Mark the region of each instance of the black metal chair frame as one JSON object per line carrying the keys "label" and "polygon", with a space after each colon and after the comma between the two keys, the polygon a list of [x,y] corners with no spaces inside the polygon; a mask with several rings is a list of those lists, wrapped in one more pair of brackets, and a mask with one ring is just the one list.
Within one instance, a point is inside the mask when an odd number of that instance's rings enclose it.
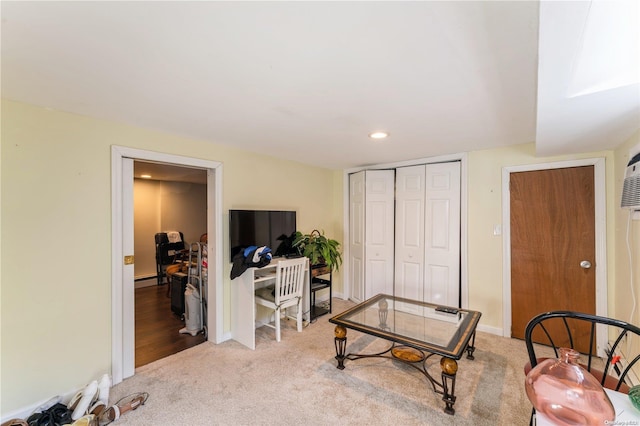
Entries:
{"label": "black metal chair frame", "polygon": [[[589,352],[585,354],[588,358],[586,365],[581,363],[588,371],[592,373],[592,364],[593,358],[599,358],[595,348],[596,331],[597,325],[607,326],[607,337],[609,342],[614,338],[611,348],[606,353],[605,364],[600,382],[605,387],[619,391],[623,383],[629,386],[625,381],[632,368],[640,359],[640,354],[632,358],[626,353],[628,365],[621,369],[611,361],[618,352],[617,350],[623,342],[626,335],[633,334],[640,336],[640,328],[624,321],[590,314],[568,311],[552,311],[539,314],[530,320],[525,329],[525,341],[529,357],[531,368],[535,367],[538,363],[538,358],[535,351],[534,344],[548,345],[552,347],[556,358],[558,357],[558,341],[568,341],[570,348],[574,349],[574,338],[568,320],[584,321],[590,323],[589,344]],[[544,322],[559,317],[564,325],[564,334],[552,336]],[[536,329],[541,329],[546,337],[546,342],[542,343],[533,341],[533,334]],[[605,386],[606,378],[615,381],[615,387],[611,387],[611,381]],[[617,329],[617,336],[611,336],[611,327]],[[618,378],[611,375],[612,370],[616,371]],[[533,409],[532,420],[535,413]]]}
{"label": "black metal chair frame", "polygon": [[[162,285],[165,274],[164,267],[179,262],[181,259],[186,246],[186,245],[182,231],[180,234],[182,241],[177,243],[169,243],[167,233],[162,232],[155,234],[156,261],[157,283],[158,285]],[[169,254],[170,250],[174,252],[174,254]]]}

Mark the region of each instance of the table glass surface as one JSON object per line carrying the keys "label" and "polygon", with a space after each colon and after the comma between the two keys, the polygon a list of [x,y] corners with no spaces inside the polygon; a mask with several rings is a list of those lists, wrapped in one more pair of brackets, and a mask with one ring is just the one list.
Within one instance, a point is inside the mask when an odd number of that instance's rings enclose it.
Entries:
{"label": "table glass surface", "polygon": [[[481,313],[476,311],[441,306],[383,294],[379,294],[331,318],[329,322],[423,350],[457,359],[461,357],[478,323]],[[455,313],[446,312],[446,309],[454,309]]]}

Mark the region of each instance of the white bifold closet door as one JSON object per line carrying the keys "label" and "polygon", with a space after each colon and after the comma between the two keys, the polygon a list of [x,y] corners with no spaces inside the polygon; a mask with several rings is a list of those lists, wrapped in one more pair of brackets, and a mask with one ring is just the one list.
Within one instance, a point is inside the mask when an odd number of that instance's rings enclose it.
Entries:
{"label": "white bifold closet door", "polygon": [[449,162],[396,168],[395,263],[395,292],[396,296],[443,305],[460,307],[460,162]]}
{"label": "white bifold closet door", "polygon": [[394,170],[368,170],[352,174],[350,178],[350,207],[349,211],[350,247],[350,254],[349,258],[350,266],[351,298],[355,301],[359,302],[380,293],[393,294],[394,262]]}

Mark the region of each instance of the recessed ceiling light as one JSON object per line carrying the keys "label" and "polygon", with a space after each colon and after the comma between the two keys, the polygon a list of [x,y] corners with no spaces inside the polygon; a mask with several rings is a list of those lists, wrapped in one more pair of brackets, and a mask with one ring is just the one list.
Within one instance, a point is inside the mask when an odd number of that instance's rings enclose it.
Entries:
{"label": "recessed ceiling light", "polygon": [[375,139],[383,139],[387,137],[388,137],[388,133],[380,131],[375,131],[377,132],[370,133],[369,136],[370,138]]}
{"label": "recessed ceiling light", "polygon": [[148,174],[144,174],[140,176],[141,178],[150,179],[152,176]]}

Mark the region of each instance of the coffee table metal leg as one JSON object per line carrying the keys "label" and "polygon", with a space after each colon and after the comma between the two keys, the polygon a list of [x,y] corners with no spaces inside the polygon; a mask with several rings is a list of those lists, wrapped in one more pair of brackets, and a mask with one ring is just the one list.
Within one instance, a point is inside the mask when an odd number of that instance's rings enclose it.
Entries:
{"label": "coffee table metal leg", "polygon": [[475,350],[475,339],[476,335],[475,330],[468,344],[466,349],[467,351],[467,358],[473,360],[475,359],[473,354]]}
{"label": "coffee table metal leg", "polygon": [[444,408],[445,413],[452,415],[455,414],[454,404],[456,400],[455,391],[455,387],[456,375],[458,367],[456,360],[442,356],[440,363],[442,371],[443,399],[446,405],[445,410]]}
{"label": "coffee table metal leg", "polygon": [[346,328],[340,325],[336,325],[334,333],[335,333],[335,339],[336,357],[335,357],[338,362],[337,368],[341,370],[345,368],[344,365],[345,356],[346,348],[346,336],[347,332]]}

